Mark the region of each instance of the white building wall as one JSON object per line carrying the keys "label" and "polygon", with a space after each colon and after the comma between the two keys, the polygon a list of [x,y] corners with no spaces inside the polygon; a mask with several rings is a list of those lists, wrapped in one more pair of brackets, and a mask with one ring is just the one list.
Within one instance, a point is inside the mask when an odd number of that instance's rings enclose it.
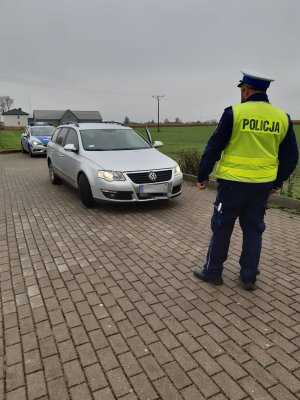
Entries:
{"label": "white building wall", "polygon": [[4,121],[4,126],[11,127],[24,127],[28,125],[28,116],[26,115],[3,115]]}

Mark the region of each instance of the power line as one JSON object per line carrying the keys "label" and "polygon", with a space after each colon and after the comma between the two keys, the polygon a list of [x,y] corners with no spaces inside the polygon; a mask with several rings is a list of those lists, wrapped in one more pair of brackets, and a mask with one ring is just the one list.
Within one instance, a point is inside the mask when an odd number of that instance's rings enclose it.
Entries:
{"label": "power line", "polygon": [[58,89],[75,91],[80,92],[84,92],[100,94],[111,95],[125,96],[138,97],[150,97],[150,94],[139,94],[111,92],[110,91],[95,89],[88,89],[76,87],[72,86],[62,85],[58,83],[53,83],[42,81],[35,81],[17,77],[13,77],[1,74],[0,75],[0,81],[23,84],[23,85],[41,87],[46,87],[52,89]]}

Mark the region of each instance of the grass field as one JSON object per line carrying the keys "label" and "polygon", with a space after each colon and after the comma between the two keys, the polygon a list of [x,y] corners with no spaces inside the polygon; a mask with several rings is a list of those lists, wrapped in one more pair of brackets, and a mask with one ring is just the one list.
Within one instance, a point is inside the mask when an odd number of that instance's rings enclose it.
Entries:
{"label": "grass field", "polygon": [[0,130],[0,150],[3,149],[13,149],[20,148],[21,150],[20,139],[21,135],[23,131],[24,130]]}
{"label": "grass field", "polygon": [[[196,151],[201,155],[209,138],[213,132],[215,128],[214,126],[183,126],[169,127],[160,126],[160,132],[158,132],[156,127],[149,128],[153,139],[162,141],[165,145],[159,150],[163,153],[177,160],[180,152],[189,150]],[[20,138],[22,131],[18,130],[0,130],[0,149],[20,148]],[[300,164],[298,164],[296,172],[290,183],[284,183],[282,194],[300,199]],[[295,125],[294,127],[298,142],[298,147],[300,147],[300,125]],[[137,129],[145,138],[146,136],[144,128],[139,128]]]}
{"label": "grass field", "polygon": [[[153,140],[159,140],[163,142],[164,146],[160,150],[171,157],[176,158],[176,154],[180,151],[196,150],[202,153],[209,138],[213,132],[215,128],[214,126],[178,126],[174,127],[160,127],[161,132],[157,132],[157,128],[150,128],[151,135]],[[138,131],[143,134],[144,137],[144,128],[139,128]]]}

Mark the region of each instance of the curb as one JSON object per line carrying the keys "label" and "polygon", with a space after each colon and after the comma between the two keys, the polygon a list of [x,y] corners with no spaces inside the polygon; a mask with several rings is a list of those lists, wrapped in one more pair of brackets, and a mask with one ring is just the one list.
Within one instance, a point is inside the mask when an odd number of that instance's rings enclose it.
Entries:
{"label": "curb", "polygon": [[[269,203],[280,207],[298,211],[300,211],[300,200],[295,199],[286,197],[276,194],[272,194],[269,199]],[[185,180],[196,184],[197,180],[196,176],[187,174],[183,174],[184,181]],[[213,180],[209,180],[207,187],[211,189],[216,190],[216,189],[218,185],[217,181]]]}
{"label": "curb", "polygon": [[0,154],[7,154],[21,152],[21,149],[19,148],[17,149],[0,149]]}

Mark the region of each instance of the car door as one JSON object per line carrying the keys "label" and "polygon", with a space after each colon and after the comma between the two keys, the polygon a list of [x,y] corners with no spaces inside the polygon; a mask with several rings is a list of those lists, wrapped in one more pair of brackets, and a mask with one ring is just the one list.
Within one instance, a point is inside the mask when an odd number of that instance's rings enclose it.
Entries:
{"label": "car door", "polygon": [[62,160],[64,155],[63,152],[63,147],[62,147],[64,139],[67,135],[69,128],[67,127],[63,127],[58,134],[58,135],[55,136],[54,141],[51,147],[52,148],[51,155],[51,161],[54,168],[55,172],[63,178],[64,178]]}
{"label": "car door", "polygon": [[[70,128],[62,143],[61,156],[61,169],[65,179],[69,181],[72,185],[76,186],[77,176],[80,164],[79,145],[78,135],[75,129]],[[77,151],[65,150],[64,146],[72,143]]]}
{"label": "car door", "polygon": [[23,147],[27,152],[29,151],[29,147],[28,143],[29,139],[29,132],[30,128],[27,127],[22,135],[21,140]]}

